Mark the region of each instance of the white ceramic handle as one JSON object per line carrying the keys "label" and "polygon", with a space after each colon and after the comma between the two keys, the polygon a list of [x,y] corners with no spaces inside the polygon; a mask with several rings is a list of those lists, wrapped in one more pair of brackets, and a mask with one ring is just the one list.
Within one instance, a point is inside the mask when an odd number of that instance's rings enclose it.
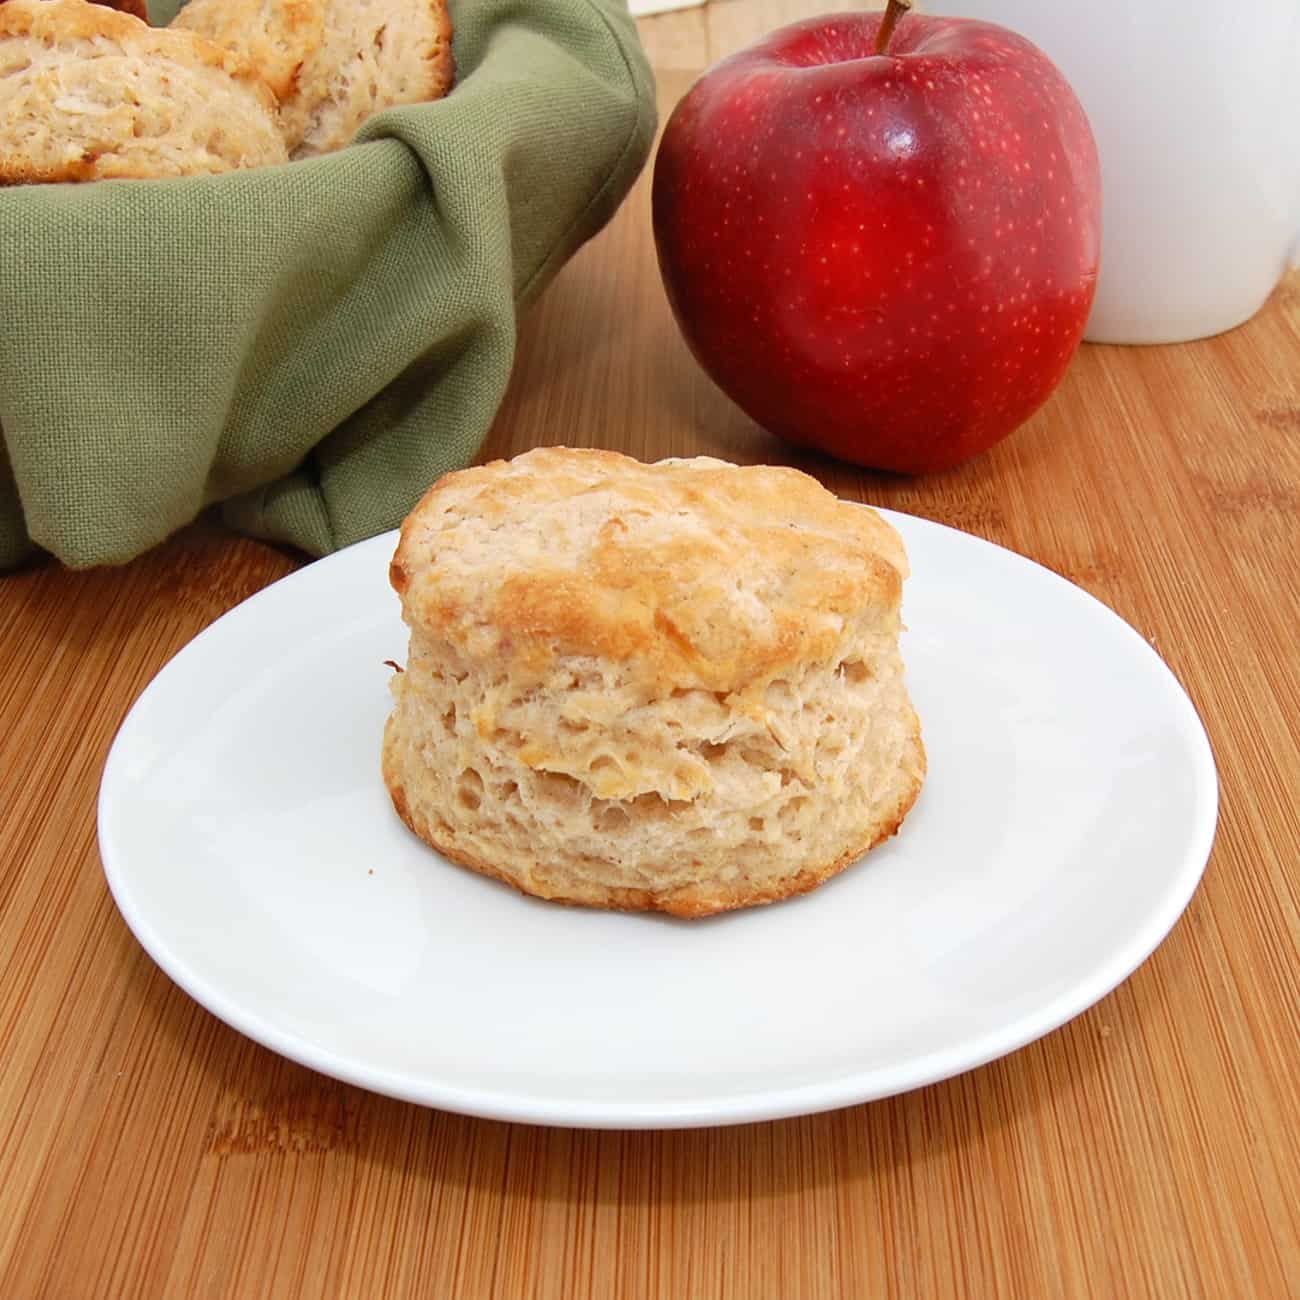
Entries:
{"label": "white ceramic handle", "polygon": [[630,13],[634,17],[647,16],[663,12],[697,6],[707,3],[707,0],[629,0]]}

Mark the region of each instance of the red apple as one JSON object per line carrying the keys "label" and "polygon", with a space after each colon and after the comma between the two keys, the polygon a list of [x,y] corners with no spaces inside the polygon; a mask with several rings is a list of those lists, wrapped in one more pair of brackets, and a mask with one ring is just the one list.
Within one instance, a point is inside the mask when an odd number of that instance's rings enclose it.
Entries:
{"label": "red apple", "polygon": [[1077,348],[1093,298],[1099,256],[1100,180],[1096,148],[1085,114],[1063,76],[1037,47],[1009,30],[970,20],[898,13],[896,1],[883,34],[881,13],[834,14],[795,23],[716,65],[695,84],[668,120],[657,155],[653,184],[654,228],[661,270],[674,313],[696,358],[721,388],[758,423],[784,438],[859,464],[912,473],[949,468],[990,447],[1024,422],[1055,389]]}

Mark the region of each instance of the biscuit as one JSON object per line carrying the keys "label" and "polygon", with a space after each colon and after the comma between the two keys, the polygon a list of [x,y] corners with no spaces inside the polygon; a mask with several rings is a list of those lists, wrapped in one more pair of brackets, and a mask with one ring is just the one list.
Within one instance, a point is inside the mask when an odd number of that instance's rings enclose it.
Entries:
{"label": "biscuit", "polygon": [[280,101],[282,128],[291,156],[305,158],[347,146],[363,122],[386,107],[438,99],[450,89],[453,73],[450,20],[445,0],[190,0],[172,25],[191,30],[233,50],[239,58],[263,69]]}
{"label": "biscuit", "polygon": [[807,892],[895,832],[917,797],[925,772],[925,754],[899,656],[900,599],[908,562],[899,535],[873,510],[839,501],[811,478],[791,469],[734,466],[704,457],[646,465],[615,453],[545,449],[443,477],[406,518],[389,573],[411,633],[407,667],[392,680],[395,705],[383,736],[382,771],[395,808],[410,829],[448,858],[539,897],[580,904],[698,916]]}
{"label": "biscuit", "polygon": [[324,38],[326,0],[189,0],[172,21],[171,29],[192,32],[233,53],[238,60],[256,69],[282,105],[297,93],[303,64],[319,52]]}
{"label": "biscuit", "polygon": [[288,161],[277,125],[274,97],[264,83],[220,48],[190,33],[151,28],[134,16],[81,0],[6,0],[0,7],[0,184],[182,176]]}

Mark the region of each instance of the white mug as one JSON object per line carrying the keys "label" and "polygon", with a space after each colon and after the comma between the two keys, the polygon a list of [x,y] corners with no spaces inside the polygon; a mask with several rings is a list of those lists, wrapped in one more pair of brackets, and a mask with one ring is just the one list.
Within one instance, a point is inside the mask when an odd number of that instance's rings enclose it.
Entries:
{"label": "white mug", "polygon": [[983,19],[1016,30],[1041,48],[1069,80],[1089,116],[1098,145],[1103,186],[1101,260],[1096,297],[1084,337],[1095,342],[1156,343],[1202,338],[1232,328],[1255,314],[1300,251],[1300,0],[1255,0],[1234,6],[1221,0],[921,0],[925,12]]}

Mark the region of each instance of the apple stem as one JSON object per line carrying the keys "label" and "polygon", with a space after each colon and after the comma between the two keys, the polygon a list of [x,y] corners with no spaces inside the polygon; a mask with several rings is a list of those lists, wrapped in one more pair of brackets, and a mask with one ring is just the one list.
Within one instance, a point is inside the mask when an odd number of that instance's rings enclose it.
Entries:
{"label": "apple stem", "polygon": [[886,51],[888,44],[901,17],[911,8],[913,0],[889,0],[876,39],[874,53],[882,56]]}

